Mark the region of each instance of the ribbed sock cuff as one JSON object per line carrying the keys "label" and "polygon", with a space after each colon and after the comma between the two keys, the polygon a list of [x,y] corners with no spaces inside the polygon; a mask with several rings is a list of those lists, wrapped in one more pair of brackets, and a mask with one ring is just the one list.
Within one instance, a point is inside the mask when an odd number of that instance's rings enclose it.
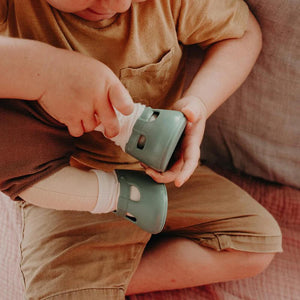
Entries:
{"label": "ribbed sock cuff", "polygon": [[91,213],[108,213],[113,211],[117,209],[118,202],[120,190],[120,185],[117,176],[115,172],[106,172],[99,170],[94,169],[90,171],[95,173],[98,179],[98,185],[99,183],[98,192],[98,196],[97,203]]}

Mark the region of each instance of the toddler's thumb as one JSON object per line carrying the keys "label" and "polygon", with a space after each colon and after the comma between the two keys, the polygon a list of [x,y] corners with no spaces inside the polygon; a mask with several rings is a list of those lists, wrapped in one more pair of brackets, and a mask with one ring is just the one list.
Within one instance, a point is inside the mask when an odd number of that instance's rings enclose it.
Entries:
{"label": "toddler's thumb", "polygon": [[202,104],[200,99],[196,97],[192,96],[186,96],[179,100],[178,100],[174,106],[174,109],[181,111],[184,114],[188,121],[193,123],[198,121],[203,118],[205,118],[205,112],[203,108],[203,104]]}
{"label": "toddler's thumb", "polygon": [[110,86],[109,91],[109,98],[112,105],[115,108],[120,112],[125,115],[130,115],[133,111],[134,107],[134,103],[128,91],[123,85],[120,81]]}

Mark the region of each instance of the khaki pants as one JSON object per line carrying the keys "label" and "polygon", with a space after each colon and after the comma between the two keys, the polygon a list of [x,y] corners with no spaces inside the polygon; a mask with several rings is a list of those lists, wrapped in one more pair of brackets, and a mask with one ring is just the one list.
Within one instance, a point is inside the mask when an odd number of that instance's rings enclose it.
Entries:
{"label": "khaki pants", "polygon": [[[108,300],[124,299],[127,286],[133,273],[138,265],[145,247],[151,236],[128,221],[118,217],[114,213],[98,215],[83,212],[60,211],[45,209],[23,203],[23,238],[21,246],[22,258],[21,267],[24,277],[26,292],[26,299],[98,299]],[[205,167],[199,167],[191,179],[181,188],[176,188],[172,185],[168,185],[169,207],[167,220],[164,230],[160,235],[179,236],[188,238],[203,246],[209,247],[219,251],[230,248],[243,251],[258,252],[281,252],[281,232],[274,218],[259,204],[245,192],[224,178]]]}

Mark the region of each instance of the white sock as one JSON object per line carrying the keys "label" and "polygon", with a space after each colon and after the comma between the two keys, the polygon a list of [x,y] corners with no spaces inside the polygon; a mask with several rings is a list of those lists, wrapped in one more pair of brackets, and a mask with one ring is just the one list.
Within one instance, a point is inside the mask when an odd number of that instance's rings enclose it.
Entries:
{"label": "white sock", "polygon": [[[141,115],[145,108],[145,105],[139,103],[135,103],[134,105],[134,109],[133,113],[127,116],[126,116],[122,114],[116,110],[115,111],[120,124],[120,131],[118,135],[109,139],[111,140],[117,145],[121,147],[123,151],[125,151],[125,147],[132,133],[132,130],[136,121]],[[102,124],[99,125],[99,126],[94,129],[97,131],[101,131],[104,135],[104,128]]]}
{"label": "white sock", "polygon": [[108,213],[113,211],[117,209],[118,202],[120,190],[120,184],[118,180],[115,172],[106,172],[99,170],[94,170],[90,170],[95,173],[98,179],[99,188],[98,189],[98,198],[97,203],[91,213]]}
{"label": "white sock", "polygon": [[[91,172],[95,173],[98,179],[98,185],[99,183],[98,192],[98,197],[96,205],[90,213],[108,213],[117,210],[118,201],[120,193],[120,184],[118,180],[117,176],[115,172],[106,172],[99,170],[92,169]],[[134,201],[140,201],[140,194],[139,190],[135,186],[131,186],[130,191],[130,199]]]}

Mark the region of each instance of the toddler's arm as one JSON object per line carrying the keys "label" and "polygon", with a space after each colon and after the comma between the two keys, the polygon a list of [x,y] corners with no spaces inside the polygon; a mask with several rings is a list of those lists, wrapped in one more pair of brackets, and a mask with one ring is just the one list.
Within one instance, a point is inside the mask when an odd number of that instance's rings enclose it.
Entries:
{"label": "toddler's arm", "polygon": [[41,106],[53,117],[67,126],[71,135],[80,136],[85,132],[92,131],[101,122],[105,129],[105,133],[107,137],[115,136],[119,131],[119,125],[112,106],[124,114],[130,114],[133,109],[133,103],[129,93],[109,68],[100,62],[94,59],[75,52],[61,49],[36,41],[4,37],[0,37],[0,68],[2,76],[0,78],[0,98],[13,98],[25,100],[38,100]]}
{"label": "toddler's arm", "polygon": [[243,37],[238,39],[230,39],[219,42],[211,46],[206,53],[204,60],[198,72],[192,82],[190,86],[186,91],[183,98],[174,105],[174,109],[182,111],[189,121],[182,144],[182,153],[181,157],[171,169],[164,173],[158,173],[151,169],[146,169],[147,174],[151,176],[155,181],[165,183],[174,181],[176,186],[181,186],[191,176],[198,164],[200,156],[200,146],[202,139],[207,118],[242,84],[250,72],[257,58],[262,46],[262,40],[260,28],[252,13],[250,15],[247,29]]}

